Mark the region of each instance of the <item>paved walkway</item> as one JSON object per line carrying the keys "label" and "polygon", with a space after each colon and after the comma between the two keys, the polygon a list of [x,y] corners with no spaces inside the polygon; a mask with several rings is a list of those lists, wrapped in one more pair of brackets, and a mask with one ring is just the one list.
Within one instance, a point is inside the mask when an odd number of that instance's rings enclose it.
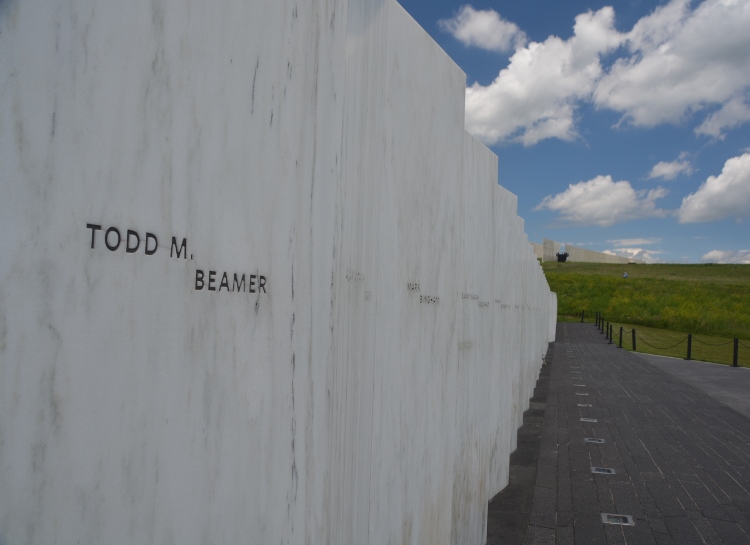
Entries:
{"label": "paved walkway", "polygon": [[687,361],[683,359],[644,354],[637,355],[677,378],[713,397],[744,415],[750,418],[750,368],[734,368],[730,366],[693,360]]}
{"label": "paved walkway", "polygon": [[[526,539],[528,544],[750,544],[750,419],[638,355],[614,347],[590,324],[560,323],[548,357],[549,383],[541,431],[537,470]],[[630,515],[634,526],[603,524],[602,513]],[[592,474],[592,467],[614,469],[615,475]],[[604,444],[586,443],[585,438],[604,439]],[[750,372],[744,369],[730,369],[743,377]]]}

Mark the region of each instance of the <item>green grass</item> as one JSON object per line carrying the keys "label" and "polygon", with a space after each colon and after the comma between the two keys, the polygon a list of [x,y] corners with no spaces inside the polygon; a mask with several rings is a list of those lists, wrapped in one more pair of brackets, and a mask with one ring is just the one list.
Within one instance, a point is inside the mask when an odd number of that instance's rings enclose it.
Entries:
{"label": "green grass", "polygon": [[629,279],[638,278],[643,278],[697,282],[704,282],[716,284],[732,284],[750,286],[750,265],[693,264],[640,264],[636,265],[583,263],[568,263],[546,262],[543,266],[545,273],[556,272],[580,275],[593,275],[613,277],[621,277],[624,272],[628,272]]}
{"label": "green grass", "polygon": [[[580,320],[582,309],[591,319],[598,310],[609,321],[634,325],[640,334],[638,326],[726,338],[750,339],[750,265],[677,265],[655,264],[622,265],[585,263],[563,263],[549,262],[542,265],[551,290],[558,294],[558,320]],[[630,278],[621,277],[626,270]],[[668,345],[667,340],[658,346]]]}

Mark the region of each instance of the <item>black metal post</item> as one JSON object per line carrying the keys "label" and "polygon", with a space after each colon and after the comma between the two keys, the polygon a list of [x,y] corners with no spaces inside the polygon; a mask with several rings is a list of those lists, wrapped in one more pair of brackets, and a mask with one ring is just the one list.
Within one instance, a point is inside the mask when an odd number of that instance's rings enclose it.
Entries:
{"label": "black metal post", "polygon": [[619,335],[619,348],[623,348],[622,347],[623,327],[621,325]]}
{"label": "black metal post", "polygon": [[585,311],[586,310],[582,311],[581,319],[581,323],[584,323]]}
{"label": "black metal post", "polygon": [[632,330],[632,347],[633,351],[636,351],[636,331],[634,327]]}
{"label": "black metal post", "polygon": [[734,338],[734,343],[733,364],[734,368],[738,366],[738,338]]}
{"label": "black metal post", "polygon": [[609,344],[613,344],[613,339],[612,341],[613,333],[613,328],[614,326],[610,324],[609,329]]}
{"label": "black metal post", "polygon": [[687,349],[687,360],[691,360],[692,340],[692,334],[688,334],[687,342],[688,340]]}
{"label": "black metal post", "polygon": [[599,313],[597,310],[595,317],[595,324],[598,329],[599,323]]}
{"label": "black metal post", "polygon": [[609,322],[606,323],[605,332],[605,339],[608,338],[609,338],[610,330],[610,326]]}

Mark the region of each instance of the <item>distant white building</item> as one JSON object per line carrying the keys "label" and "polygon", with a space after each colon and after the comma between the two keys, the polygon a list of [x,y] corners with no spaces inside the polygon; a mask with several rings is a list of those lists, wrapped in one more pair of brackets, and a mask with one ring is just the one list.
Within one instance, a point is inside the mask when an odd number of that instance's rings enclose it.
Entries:
{"label": "distant white building", "polygon": [[544,262],[553,261],[558,261],[558,253],[567,253],[566,262],[573,262],[610,263],[616,264],[641,263],[645,263],[644,261],[580,248],[570,245],[564,245],[563,252],[561,252],[562,245],[558,242],[548,239],[543,239],[542,244],[531,242],[535,255]]}

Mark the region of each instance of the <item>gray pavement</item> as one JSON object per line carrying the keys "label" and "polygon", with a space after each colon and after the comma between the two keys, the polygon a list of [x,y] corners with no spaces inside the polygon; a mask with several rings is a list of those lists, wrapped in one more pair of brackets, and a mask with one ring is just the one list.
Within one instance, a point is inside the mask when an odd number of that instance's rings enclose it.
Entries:
{"label": "gray pavement", "polygon": [[638,353],[638,356],[678,379],[698,389],[750,418],[750,368],[737,367],[705,362]]}
{"label": "gray pavement", "polygon": [[[701,389],[675,377],[663,363],[652,364],[644,357],[610,346],[591,324],[561,323],[548,355],[549,379],[537,457],[538,462],[525,540],[488,541],[493,543],[534,544],[750,544],[750,418],[720,402],[715,392],[709,396],[707,388],[718,390],[721,382],[732,378],[705,378],[718,369],[694,366],[695,372],[688,373],[680,360],[672,363],[674,372],[703,383]],[[633,526],[603,524],[602,513],[632,516]],[[616,473],[609,475],[592,473],[592,467],[609,468]],[[749,371],[725,368],[717,371],[733,371],[743,378]],[[586,443],[585,438],[604,439],[603,444]],[[489,505],[502,505],[502,493]]]}

